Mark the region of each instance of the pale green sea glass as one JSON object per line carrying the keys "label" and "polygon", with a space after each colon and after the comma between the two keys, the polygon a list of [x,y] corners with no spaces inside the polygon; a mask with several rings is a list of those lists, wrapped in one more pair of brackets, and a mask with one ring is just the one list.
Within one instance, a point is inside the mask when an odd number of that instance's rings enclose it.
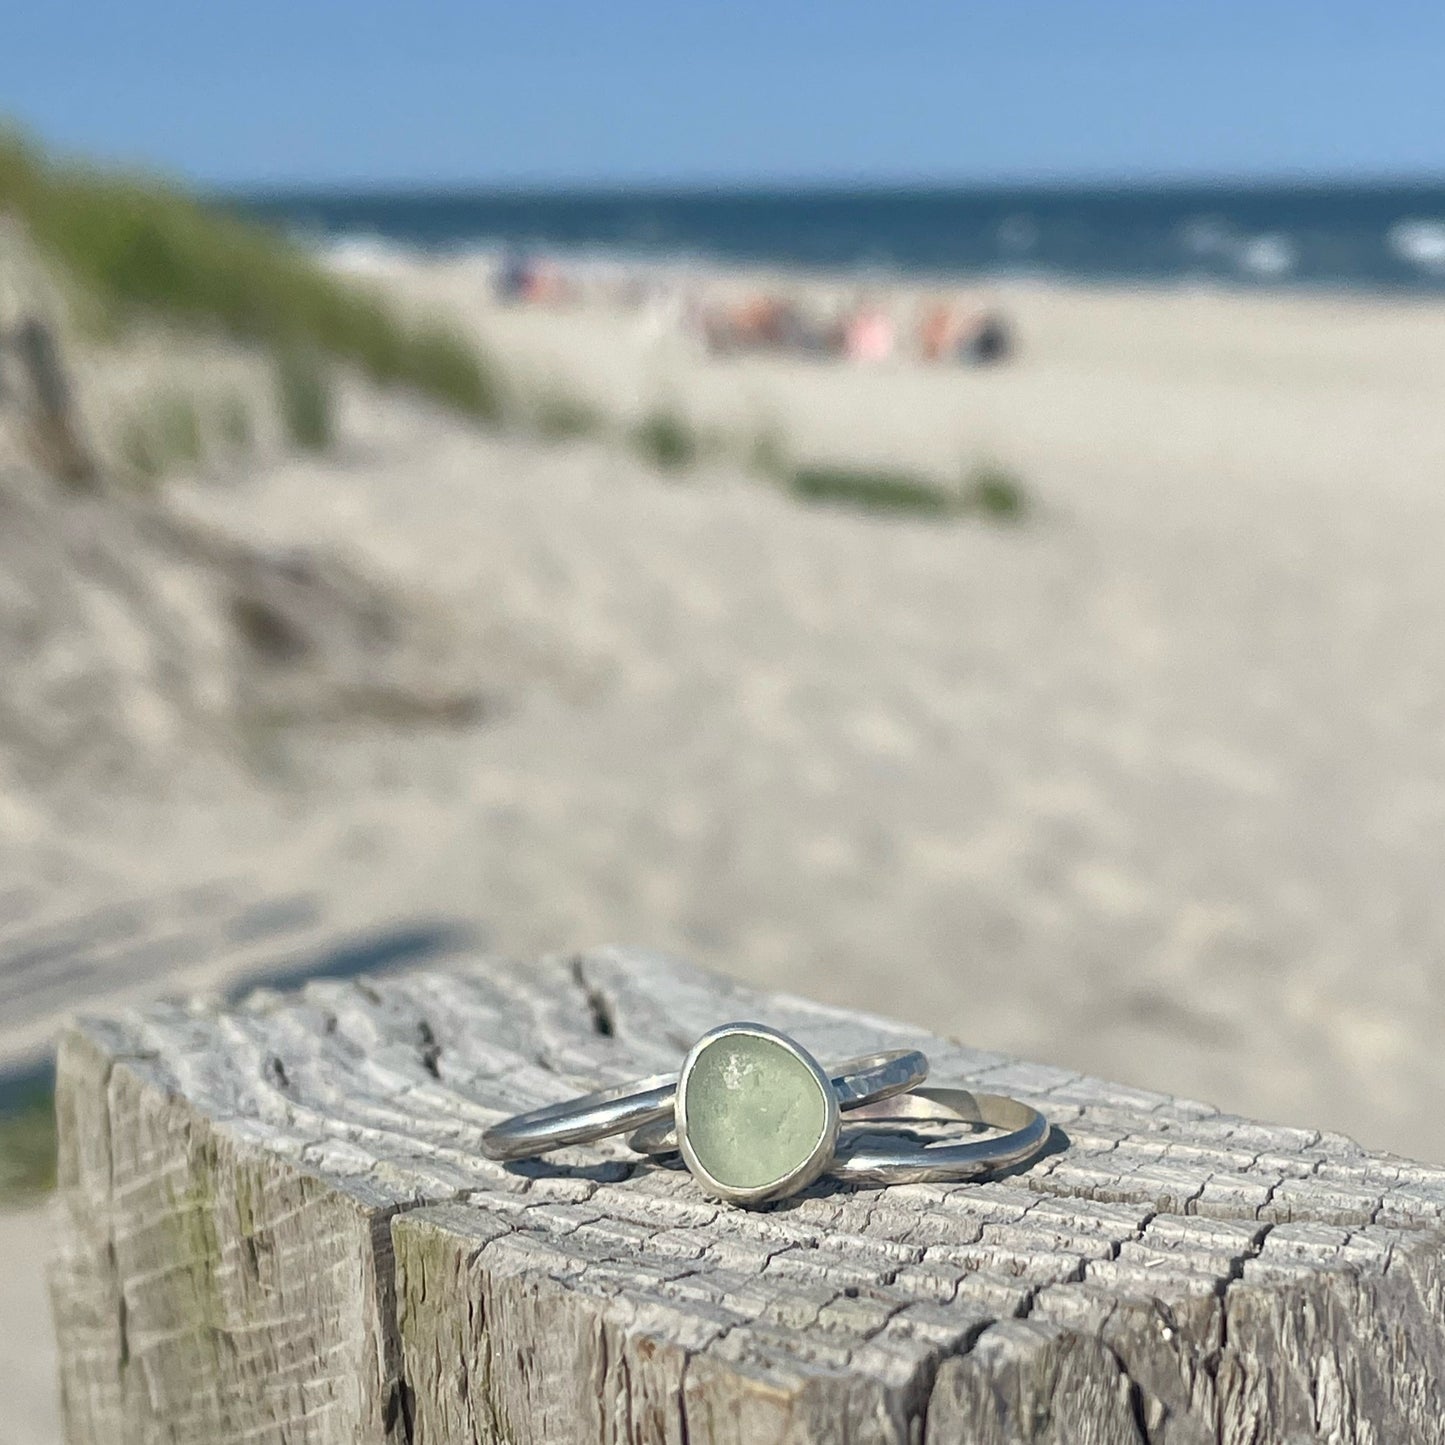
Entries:
{"label": "pale green sea glass", "polygon": [[822,1139],[828,1123],[827,1102],[818,1078],[789,1050],[768,1038],[736,1033],[711,1042],[697,1055],[686,1083],[685,1104],[688,1143],[700,1165],[720,1183],[735,1190],[760,1188],[783,1180],[808,1161]]}

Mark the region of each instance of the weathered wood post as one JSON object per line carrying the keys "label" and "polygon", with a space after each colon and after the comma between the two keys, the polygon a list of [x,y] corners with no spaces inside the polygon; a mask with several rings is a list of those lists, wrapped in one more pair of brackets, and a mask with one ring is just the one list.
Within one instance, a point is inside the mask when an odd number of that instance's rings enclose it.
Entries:
{"label": "weathered wood post", "polygon": [[0,215],[0,463],[6,459],[5,453],[16,451],[53,479],[77,487],[97,482],[98,465],[88,446],[69,371],[62,353],[58,325],[61,307],[52,282],[38,263],[24,231],[13,218]]}
{"label": "weathered wood post", "polygon": [[[604,950],[580,958],[313,984],[297,995],[259,995],[240,1008],[163,1006],[73,1028],[60,1050],[60,1246],[53,1273],[67,1427],[71,1442],[504,1442],[508,1445],[872,1442],[1149,1442],[1153,1444],[1445,1441],[1445,1170],[1367,1153],[1342,1137],[1248,1122],[1205,1107],[925,1039],[897,1024],[747,991],[652,956]],[[979,1184],[847,1190],[823,1182],[790,1203],[754,1213],[708,1203],[687,1175],[639,1164],[618,1143],[506,1168],[480,1156],[482,1128],[517,1108],[670,1066],[705,1027],[741,1016],[782,1026],[825,1059],[922,1041],[941,1075],[1036,1099],[1059,1128],[1061,1148],[1015,1176]]]}

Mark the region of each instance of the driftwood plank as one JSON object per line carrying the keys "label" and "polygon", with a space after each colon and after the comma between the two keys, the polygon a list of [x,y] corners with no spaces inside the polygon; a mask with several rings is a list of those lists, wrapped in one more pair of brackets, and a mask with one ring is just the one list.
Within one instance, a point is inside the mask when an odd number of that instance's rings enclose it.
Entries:
{"label": "driftwood plank", "polygon": [[[1445,1441],[1445,1288],[1441,1265],[1445,1170],[1367,1153],[1343,1137],[1248,1122],[1199,1105],[965,1049],[889,1022],[752,992],[651,955],[607,950],[525,966],[501,961],[255,996],[239,1007],[167,1005],[74,1027],[60,1047],[61,1245],[53,1269],[67,1427],[74,1445],[104,1442],[660,1442],[1033,1442],[1169,1444]],[[825,1059],[922,1042],[940,1075],[1035,1099],[1059,1128],[1058,1148],[1029,1169],[976,1185],[843,1189],[824,1182],[785,1205],[750,1213],[706,1201],[685,1174],[638,1163],[618,1142],[507,1167],[483,1159],[478,1137],[502,1113],[669,1066],[705,1027],[739,1017],[783,1026]]]}

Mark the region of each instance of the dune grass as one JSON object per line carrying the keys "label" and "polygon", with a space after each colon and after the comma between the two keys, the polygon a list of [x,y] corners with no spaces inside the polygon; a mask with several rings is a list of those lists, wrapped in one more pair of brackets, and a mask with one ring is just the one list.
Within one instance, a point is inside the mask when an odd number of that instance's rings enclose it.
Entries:
{"label": "dune grass", "polygon": [[227,449],[234,453],[248,452],[254,444],[255,430],[250,408],[245,397],[238,392],[229,392],[222,396],[214,407],[214,426],[221,440]]}
{"label": "dune grass", "polygon": [[908,514],[938,518],[968,515],[979,515],[998,520],[1018,521],[1027,513],[1028,501],[1024,485],[1013,473],[993,465],[976,467],[956,486],[907,470],[831,464],[812,464],[786,471],[783,482],[793,495],[804,501],[845,505],[873,512]]}
{"label": "dune grass", "polygon": [[147,398],[124,416],[118,426],[117,443],[121,461],[135,479],[149,481],[174,468],[193,466],[202,460],[206,449],[201,415],[193,398],[181,390],[167,389]]}
{"label": "dune grass", "polygon": [[[309,451],[327,448],[334,436],[333,366],[349,365],[377,384],[401,386],[484,423],[500,422],[507,403],[498,373],[469,339],[442,323],[404,321],[381,297],[360,285],[332,275],[301,247],[271,229],[191,197],[161,180],[54,161],[14,131],[0,130],[0,212],[14,212],[73,294],[77,319],[97,334],[118,335],[136,320],[151,319],[225,335],[270,352],[281,419],[293,443]],[[800,499],[888,512],[942,517],[972,514],[1014,522],[1029,512],[1027,493],[1018,478],[1000,466],[978,466],[956,485],[900,469],[790,463],[780,431],[770,426],[754,436],[746,458],[754,471],[776,481]],[[200,419],[193,401],[167,396],[125,420],[119,444],[125,463],[144,478],[200,459],[212,418]],[[696,464],[707,450],[707,438],[677,408],[662,404],[632,427],[626,438],[641,459],[674,474]],[[585,402],[559,391],[534,398],[526,421],[536,435],[555,440],[605,434],[607,419]],[[252,428],[243,406],[231,406],[218,420],[222,438],[234,451],[247,445]]]}
{"label": "dune grass", "polygon": [[157,421],[162,446],[167,456],[183,464],[193,464],[202,457],[203,445],[200,417],[193,399],[181,392],[168,392],[160,400]]}
{"label": "dune grass", "polygon": [[279,412],[288,437],[302,450],[318,452],[328,450],[334,439],[334,399],[331,381],[323,360],[312,351],[289,348],[278,353],[275,366],[275,385]]}
{"label": "dune grass", "polygon": [[1029,495],[1020,478],[1014,472],[991,463],[975,467],[965,478],[959,500],[964,510],[975,512],[1001,521],[1020,521],[1027,515],[1030,509]]}
{"label": "dune grass", "polygon": [[531,422],[538,436],[547,441],[565,441],[601,435],[607,430],[607,422],[599,409],[580,397],[558,386],[544,388],[535,400],[531,412]]}
{"label": "dune grass", "polygon": [[757,475],[776,481],[787,480],[790,468],[789,454],[784,432],[781,426],[774,422],[763,426],[755,433],[747,450],[748,467]]}
{"label": "dune grass", "polygon": [[703,450],[702,440],[693,424],[679,412],[670,408],[659,408],[643,418],[633,430],[631,438],[635,449],[644,459],[663,471],[679,471],[695,463]]}
{"label": "dune grass", "polygon": [[33,1092],[0,1113],[0,1206],[24,1205],[42,1196],[54,1187],[56,1167],[56,1142],[53,1093],[50,1089],[37,1086]]}
{"label": "dune grass", "polygon": [[908,513],[941,516],[956,510],[956,495],[948,488],[927,478],[909,472],[877,468],[819,464],[795,468],[787,477],[788,490],[805,501],[841,503],[871,511]]}
{"label": "dune grass", "polygon": [[407,323],[370,291],[329,274],[304,249],[265,227],[203,203],[156,179],[111,174],[80,165],[56,163],[12,131],[0,133],[0,210],[16,213],[39,249],[87,299],[78,312],[97,329],[120,330],[138,318],[160,318],[173,324],[218,332],[281,355],[308,352],[327,361],[353,366],[374,383],[406,387],[482,422],[497,422],[504,406],[500,381],[475,346],[440,323]]}

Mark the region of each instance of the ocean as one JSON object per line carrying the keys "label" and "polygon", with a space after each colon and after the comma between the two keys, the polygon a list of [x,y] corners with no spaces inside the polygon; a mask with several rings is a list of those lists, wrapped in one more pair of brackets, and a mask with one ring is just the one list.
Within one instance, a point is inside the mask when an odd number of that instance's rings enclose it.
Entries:
{"label": "ocean", "polygon": [[229,204],[326,245],[405,247],[433,251],[512,248],[635,261],[724,261],[918,275],[976,277],[1029,275],[1109,282],[1209,282],[1253,286],[1440,292],[1445,289],[1445,182],[1268,186],[1182,185],[1118,188],[1060,187],[890,190],[498,192],[297,192],[226,197]]}

